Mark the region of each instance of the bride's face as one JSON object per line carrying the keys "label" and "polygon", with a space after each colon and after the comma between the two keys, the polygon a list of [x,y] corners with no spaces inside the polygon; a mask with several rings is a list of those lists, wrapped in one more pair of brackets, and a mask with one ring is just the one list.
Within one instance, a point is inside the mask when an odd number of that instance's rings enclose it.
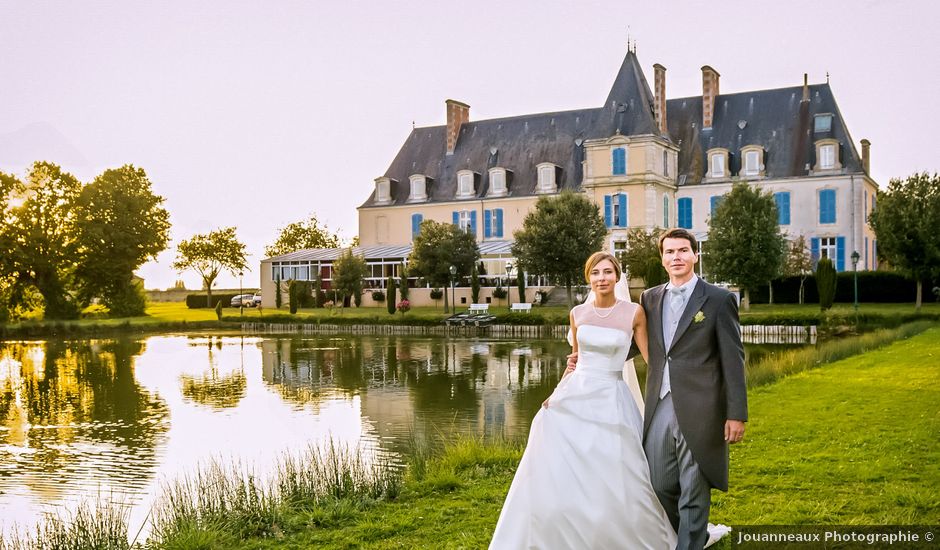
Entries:
{"label": "bride's face", "polygon": [[598,296],[610,294],[614,292],[614,288],[617,282],[617,276],[615,268],[610,260],[602,260],[595,265],[591,270],[589,279],[591,288]]}

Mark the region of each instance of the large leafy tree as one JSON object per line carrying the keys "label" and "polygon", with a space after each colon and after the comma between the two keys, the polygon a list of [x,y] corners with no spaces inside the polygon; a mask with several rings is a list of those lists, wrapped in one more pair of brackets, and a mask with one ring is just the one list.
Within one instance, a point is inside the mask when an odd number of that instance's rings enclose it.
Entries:
{"label": "large leafy tree", "polygon": [[[430,283],[432,287],[448,288],[451,278],[450,267],[455,266],[457,278],[469,276],[474,265],[479,258],[479,250],[474,236],[461,230],[455,225],[426,220],[421,224],[419,233],[414,239],[412,252],[409,257],[408,270],[410,276],[422,277]],[[448,293],[444,291],[444,308],[448,312]]]}
{"label": "large leafy tree", "polygon": [[769,282],[778,275],[781,268],[785,251],[786,241],[779,228],[776,205],[772,193],[764,193],[743,181],[735,184],[717,208],[709,223],[708,244],[708,255],[709,271],[716,280],[730,282],[740,287],[744,293],[742,302],[745,310],[749,310],[749,291]]}
{"label": "large leafy tree", "polygon": [[0,265],[8,290],[8,307],[15,307],[23,302],[34,288],[43,297],[45,317],[51,319],[73,318],[78,316],[82,305],[73,291],[76,264],[79,246],[76,222],[76,204],[82,185],[75,177],[50,162],[35,162],[23,182],[6,174],[0,175],[3,194],[3,219],[0,225]]}
{"label": "large leafy tree", "polygon": [[325,225],[321,225],[315,215],[311,215],[307,220],[289,224],[281,229],[276,241],[265,248],[265,256],[270,257],[277,256],[304,249],[325,248],[340,248],[340,238],[335,234],[330,232]]}
{"label": "large leafy tree", "polygon": [[877,236],[878,254],[895,268],[916,279],[916,298],[915,307],[918,311],[921,307],[923,282],[940,275],[940,174],[929,175],[925,172],[910,176],[905,180],[893,179],[889,182],[887,190],[878,192],[876,207],[870,216],[869,221]]}
{"label": "large leafy tree", "polygon": [[333,287],[345,296],[349,296],[354,302],[357,307],[360,305],[364,278],[368,276],[368,267],[364,259],[353,254],[352,249],[346,249],[337,260],[333,263]]}
{"label": "large leafy tree", "polygon": [[194,235],[191,239],[181,241],[177,248],[177,257],[172,266],[175,270],[182,271],[193,269],[199,274],[207,291],[207,304],[211,306],[212,302],[212,287],[217,277],[223,270],[227,270],[234,275],[247,268],[245,245],[237,239],[235,227],[228,227],[202,234]]}
{"label": "large leafy tree", "polygon": [[627,235],[627,249],[621,256],[623,266],[630,277],[637,277],[643,279],[645,287],[649,288],[663,283],[669,278],[662,265],[662,260],[658,245],[658,240],[662,230],[658,228],[648,230],[641,228],[632,228]]}
{"label": "large leafy tree", "polygon": [[565,285],[569,307],[573,306],[572,285],[583,277],[583,268],[588,256],[601,249],[607,230],[598,208],[583,195],[567,191],[555,197],[542,196],[524,220],[522,229],[514,233],[513,255],[517,258],[520,268],[530,273],[546,275]]}
{"label": "large leafy tree", "polygon": [[78,198],[79,262],[77,273],[84,297],[100,297],[113,316],[143,315],[145,304],[138,285],[134,281],[134,271],[167,247],[170,226],[169,214],[162,206],[164,199],[152,192],[151,183],[143,169],[127,165],[117,169],[107,170],[83,188]]}

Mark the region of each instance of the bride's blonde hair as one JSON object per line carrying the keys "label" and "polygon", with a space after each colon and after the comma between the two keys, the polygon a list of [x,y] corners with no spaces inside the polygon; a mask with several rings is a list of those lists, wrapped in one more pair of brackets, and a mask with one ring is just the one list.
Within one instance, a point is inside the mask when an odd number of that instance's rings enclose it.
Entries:
{"label": "bride's blonde hair", "polygon": [[584,273],[585,281],[590,285],[590,273],[595,266],[602,261],[608,260],[613,264],[617,280],[620,279],[622,272],[620,261],[613,255],[605,251],[599,251],[591,255],[585,263]]}

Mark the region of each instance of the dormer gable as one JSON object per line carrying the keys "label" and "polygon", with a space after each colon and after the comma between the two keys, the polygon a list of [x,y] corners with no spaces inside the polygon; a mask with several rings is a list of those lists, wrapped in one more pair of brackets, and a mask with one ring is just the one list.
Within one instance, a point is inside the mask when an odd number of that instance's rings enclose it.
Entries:
{"label": "dormer gable", "polygon": [[428,200],[428,184],[431,179],[422,174],[414,174],[409,177],[410,189],[408,202],[424,202]]}
{"label": "dormer gable", "polygon": [[385,205],[390,204],[393,202],[391,194],[392,183],[396,181],[385,176],[374,179],[375,185],[374,204],[379,205]]}

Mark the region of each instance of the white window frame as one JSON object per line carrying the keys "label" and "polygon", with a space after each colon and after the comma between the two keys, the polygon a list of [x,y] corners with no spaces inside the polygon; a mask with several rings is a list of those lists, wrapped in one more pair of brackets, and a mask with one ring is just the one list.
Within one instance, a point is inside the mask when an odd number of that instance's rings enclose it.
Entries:
{"label": "white window frame", "polygon": [[614,256],[623,263],[623,256],[627,253],[628,249],[628,241],[621,239],[616,239],[611,242],[611,250]]}
{"label": "white window frame", "polygon": [[837,237],[819,237],[819,258],[828,258],[835,264],[837,261],[837,254],[838,250],[837,245]]}
{"label": "white window frame", "polygon": [[668,150],[663,150],[663,177],[669,177],[669,172],[670,158]]}
{"label": "white window frame", "polygon": [[460,210],[459,213],[458,222],[458,226],[462,231],[466,232],[470,232],[471,221],[471,217],[470,210]]}
{"label": "white window frame", "polygon": [[538,187],[538,191],[544,193],[554,192],[557,190],[556,173],[556,165],[549,163],[542,163],[537,165]]}
{"label": "white window frame", "polygon": [[507,172],[506,168],[496,167],[489,170],[489,174],[490,186],[488,192],[488,196],[502,196],[508,193],[506,184]]}
{"label": "white window frame", "polygon": [[467,170],[462,170],[457,173],[458,182],[457,197],[471,197],[475,195],[474,184],[474,172]]}
{"label": "white window frame", "polygon": [[821,170],[829,170],[835,168],[835,144],[823,144],[819,146],[820,156],[820,160],[819,165]]}
{"label": "white window frame", "polygon": [[619,197],[623,194],[618,192],[617,194],[612,195],[611,204],[611,221],[612,227],[622,227],[621,218],[624,213],[620,212],[620,201]]}
{"label": "white window frame", "polygon": [[427,191],[426,184],[427,180],[425,176],[420,174],[417,174],[410,176],[410,193],[409,200],[414,201],[422,201],[427,200]]}
{"label": "white window frame", "polygon": [[383,177],[375,179],[376,188],[375,203],[386,203],[391,201],[390,191],[391,183],[391,179]]}
{"label": "white window frame", "polygon": [[760,151],[752,149],[744,152],[744,169],[743,171],[745,175],[759,175],[761,170],[760,164]]}
{"label": "white window frame", "polygon": [[[722,178],[726,176],[726,153],[721,152],[710,153],[709,175],[713,178]],[[716,172],[716,166],[718,169]]]}

